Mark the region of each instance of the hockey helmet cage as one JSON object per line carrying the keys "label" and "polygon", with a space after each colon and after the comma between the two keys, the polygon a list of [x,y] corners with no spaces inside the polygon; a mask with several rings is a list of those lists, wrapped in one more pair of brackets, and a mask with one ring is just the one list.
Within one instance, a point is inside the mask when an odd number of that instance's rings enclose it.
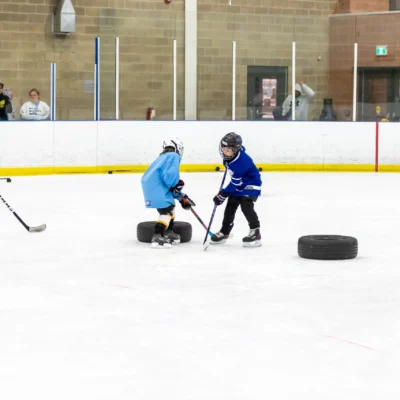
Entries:
{"label": "hockey helmet cage", "polygon": [[184,151],[184,148],[183,143],[180,139],[176,137],[176,138],[165,140],[163,143],[163,149],[165,149],[167,147],[171,147],[175,149],[175,151],[180,157],[182,159]]}
{"label": "hockey helmet cage", "polygon": [[[241,136],[233,132],[230,132],[223,137],[220,142],[220,153],[222,158],[227,161],[230,161],[236,157],[240,150],[242,146],[242,140]],[[227,147],[232,148],[233,152],[232,156],[226,156],[223,151],[223,147]]]}

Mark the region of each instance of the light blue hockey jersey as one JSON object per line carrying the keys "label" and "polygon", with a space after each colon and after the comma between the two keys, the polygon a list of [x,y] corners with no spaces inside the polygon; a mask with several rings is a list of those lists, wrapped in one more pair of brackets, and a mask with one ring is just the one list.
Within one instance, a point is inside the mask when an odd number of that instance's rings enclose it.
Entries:
{"label": "light blue hockey jersey", "polygon": [[222,192],[233,196],[259,196],[261,192],[261,187],[262,183],[260,173],[252,159],[246,152],[243,145],[237,156],[230,162],[225,161],[224,164],[228,168],[228,172],[231,176],[231,180],[227,186],[221,190]]}
{"label": "light blue hockey jersey", "polygon": [[175,199],[179,199],[179,196],[171,192],[169,188],[176,186],[180,179],[179,174],[180,158],[178,154],[173,152],[168,152],[163,154],[162,154],[151,164],[142,177],[141,182],[146,208],[164,208],[175,204]]}

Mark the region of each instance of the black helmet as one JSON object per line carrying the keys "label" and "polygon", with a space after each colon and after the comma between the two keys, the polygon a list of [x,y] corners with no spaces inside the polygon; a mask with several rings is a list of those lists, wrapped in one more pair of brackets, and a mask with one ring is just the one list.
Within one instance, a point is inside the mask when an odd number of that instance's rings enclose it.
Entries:
{"label": "black helmet", "polygon": [[[224,136],[220,142],[220,153],[222,158],[227,161],[230,161],[236,157],[242,146],[242,140],[241,136],[233,132],[230,132]],[[228,156],[224,155],[223,151],[223,147],[228,147],[233,149],[233,154],[232,156]]]}

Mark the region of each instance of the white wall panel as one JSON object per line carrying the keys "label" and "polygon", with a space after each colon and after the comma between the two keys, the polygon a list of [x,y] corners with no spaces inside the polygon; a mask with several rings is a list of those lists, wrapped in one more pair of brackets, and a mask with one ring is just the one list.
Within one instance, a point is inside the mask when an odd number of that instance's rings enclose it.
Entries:
{"label": "white wall panel", "polygon": [[55,166],[96,166],[97,162],[97,121],[61,121],[54,123],[54,158]]}
{"label": "white wall panel", "polygon": [[339,122],[331,123],[311,122],[308,129],[322,133],[323,143],[324,164],[375,164],[375,140],[376,134],[375,123],[355,122]]}
{"label": "white wall panel", "polygon": [[400,164],[400,124],[396,123],[379,123],[379,164],[389,164],[396,165]]}
{"label": "white wall panel", "polygon": [[[183,164],[222,164],[219,152],[219,140],[227,133],[233,131],[242,135],[245,146],[257,164],[375,164],[375,123],[315,122],[267,122],[245,121],[57,121],[53,122],[40,122],[2,123],[0,133],[0,167],[35,166],[53,166],[53,159],[55,166],[147,165],[159,155],[164,139],[176,136],[180,137],[184,143],[185,149]],[[384,163],[400,163],[400,138],[398,124],[380,123],[380,160]]]}
{"label": "white wall panel", "polygon": [[49,121],[37,121],[33,122],[19,121],[14,121],[10,122],[0,122],[0,167],[26,167],[53,166],[53,122]]}
{"label": "white wall panel", "polygon": [[245,146],[253,158],[259,163],[322,163],[322,138],[318,131],[300,130],[290,122],[279,122],[273,123],[236,121],[209,121],[205,122],[197,121],[156,122],[138,121],[104,121],[99,124],[99,165],[126,164],[147,164],[159,154],[163,140],[170,137],[178,136],[184,142],[185,150],[184,158],[182,162],[186,164],[194,164],[221,163],[218,149],[221,138],[227,133],[233,131],[242,135]]}

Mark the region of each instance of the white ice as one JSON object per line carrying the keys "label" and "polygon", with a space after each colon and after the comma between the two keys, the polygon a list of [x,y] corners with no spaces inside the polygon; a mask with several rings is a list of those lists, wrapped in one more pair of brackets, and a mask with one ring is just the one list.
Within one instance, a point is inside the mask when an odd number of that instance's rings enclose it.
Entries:
{"label": "white ice", "polygon": [[[250,249],[241,247],[241,239],[249,230],[239,209],[233,237],[226,245],[210,247],[205,253],[201,245],[206,232],[190,212],[177,207],[177,219],[190,222],[194,228],[193,241],[165,250],[154,250],[136,240],[136,223],[157,218],[155,211],[145,209],[140,186],[140,174],[14,177],[12,183],[0,182],[0,193],[29,225],[48,224],[44,233],[28,233],[1,202],[0,211],[0,400],[332,400],[392,400],[400,397],[400,201],[400,175],[359,173],[263,173],[264,191],[256,206],[262,225],[263,247]],[[359,242],[359,257],[348,261],[315,261],[298,258],[297,239],[306,234],[338,234],[355,236]],[[222,173],[181,174],[186,183],[185,191],[198,203],[196,211],[207,223],[213,207],[212,198],[218,189]],[[223,206],[217,210],[213,231],[219,230],[223,212]]]}

